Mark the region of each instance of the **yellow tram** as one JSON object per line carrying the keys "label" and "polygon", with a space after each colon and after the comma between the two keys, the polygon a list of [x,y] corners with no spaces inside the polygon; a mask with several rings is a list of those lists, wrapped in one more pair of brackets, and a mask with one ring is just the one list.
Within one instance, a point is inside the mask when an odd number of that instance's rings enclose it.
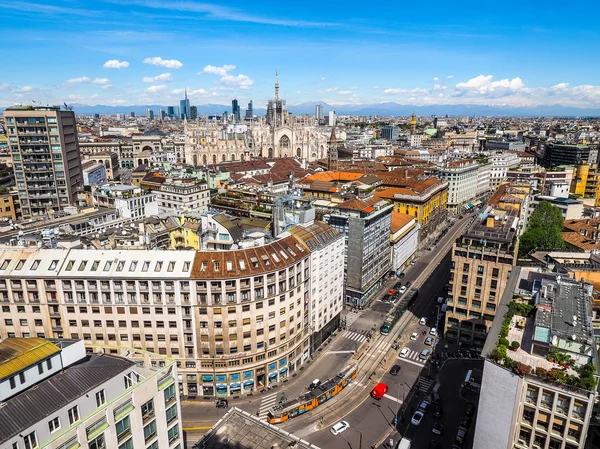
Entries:
{"label": "yellow tram", "polygon": [[337,395],[343,389],[356,378],[358,370],[356,364],[350,364],[343,368],[341,372],[333,378],[326,381],[313,390],[305,393],[296,398],[287,401],[281,404],[276,405],[270,408],[267,417],[268,422],[272,424],[280,423],[305,413],[309,411]]}

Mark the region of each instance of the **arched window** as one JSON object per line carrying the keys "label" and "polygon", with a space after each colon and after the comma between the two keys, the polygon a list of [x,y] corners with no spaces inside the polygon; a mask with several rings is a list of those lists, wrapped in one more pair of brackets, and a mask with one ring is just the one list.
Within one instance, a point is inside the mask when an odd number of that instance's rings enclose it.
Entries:
{"label": "arched window", "polygon": [[290,140],[288,136],[287,135],[283,135],[280,139],[279,143],[280,149],[288,149],[290,146]]}
{"label": "arched window", "polygon": [[270,148],[268,150],[268,158],[273,158],[273,150],[274,149]]}
{"label": "arched window", "polygon": [[205,153],[202,157],[203,161],[203,165],[207,165],[207,156]]}
{"label": "arched window", "polygon": [[214,154],[212,158],[213,160],[213,164],[216,164],[217,162],[217,156],[215,155]]}
{"label": "arched window", "polygon": [[297,148],[296,152],[296,156],[299,158],[303,157],[302,156],[302,150],[299,148]]}
{"label": "arched window", "polygon": [[226,160],[226,156],[224,153],[222,156],[222,161],[225,162]]}

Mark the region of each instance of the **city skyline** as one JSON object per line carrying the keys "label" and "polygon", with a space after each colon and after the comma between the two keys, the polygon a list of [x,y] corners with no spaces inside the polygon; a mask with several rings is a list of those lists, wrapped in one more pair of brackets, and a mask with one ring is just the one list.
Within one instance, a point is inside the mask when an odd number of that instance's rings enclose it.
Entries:
{"label": "city skyline", "polygon": [[[358,10],[333,3],[317,9],[308,4],[295,5],[293,9],[274,2],[225,6],[187,1],[165,4],[151,0],[103,1],[89,5],[84,2],[56,2],[51,5],[9,0],[0,2],[6,19],[3,37],[6,60],[11,61],[12,69],[0,83],[0,106],[31,102],[121,105],[176,104],[182,98],[185,85],[192,104],[229,104],[234,97],[243,105],[252,98],[258,106],[272,98],[275,70],[280,70],[281,94],[291,104],[320,101],[333,105],[391,103],[422,105],[467,104],[518,107],[522,106],[555,105],[600,109],[600,87],[594,77],[596,61],[585,59],[599,47],[598,31],[591,22],[594,6],[587,8],[585,16],[572,9],[557,24],[552,13],[519,4],[518,14],[510,7],[500,10],[488,5],[466,6],[459,10],[449,4],[435,5],[435,14],[415,14],[397,5]],[[42,62],[43,71],[19,67],[32,58]],[[517,14],[528,18],[527,26],[516,24]],[[586,70],[574,70],[584,61]]]}

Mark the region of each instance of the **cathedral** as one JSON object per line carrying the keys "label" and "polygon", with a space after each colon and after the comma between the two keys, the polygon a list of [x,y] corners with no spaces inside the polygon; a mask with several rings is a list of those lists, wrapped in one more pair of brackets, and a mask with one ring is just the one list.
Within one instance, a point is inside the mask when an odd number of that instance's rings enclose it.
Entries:
{"label": "cathedral", "polygon": [[279,92],[278,74],[276,74],[275,91],[275,98],[268,101],[266,118],[257,122],[251,121],[249,125],[195,124],[186,121],[184,126],[185,134],[185,163],[197,166],[226,162],[247,160],[258,157],[272,158],[287,157],[295,157],[309,161],[326,158],[329,138],[330,128],[317,126],[315,121],[309,124],[294,120],[292,116],[287,109],[287,104],[285,100],[280,99]]}

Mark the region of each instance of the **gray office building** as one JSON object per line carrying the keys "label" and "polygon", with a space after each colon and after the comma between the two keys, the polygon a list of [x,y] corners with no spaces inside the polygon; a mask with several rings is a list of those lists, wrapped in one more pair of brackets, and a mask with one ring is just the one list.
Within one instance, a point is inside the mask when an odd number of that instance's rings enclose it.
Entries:
{"label": "gray office building", "polygon": [[61,111],[58,106],[33,107],[29,106],[14,106],[6,109],[4,113],[10,150],[12,156],[13,168],[21,205],[22,218],[28,218],[55,214],[65,207],[75,203],[78,191],[83,188],[83,178],[80,153],[74,112],[69,110]]}

